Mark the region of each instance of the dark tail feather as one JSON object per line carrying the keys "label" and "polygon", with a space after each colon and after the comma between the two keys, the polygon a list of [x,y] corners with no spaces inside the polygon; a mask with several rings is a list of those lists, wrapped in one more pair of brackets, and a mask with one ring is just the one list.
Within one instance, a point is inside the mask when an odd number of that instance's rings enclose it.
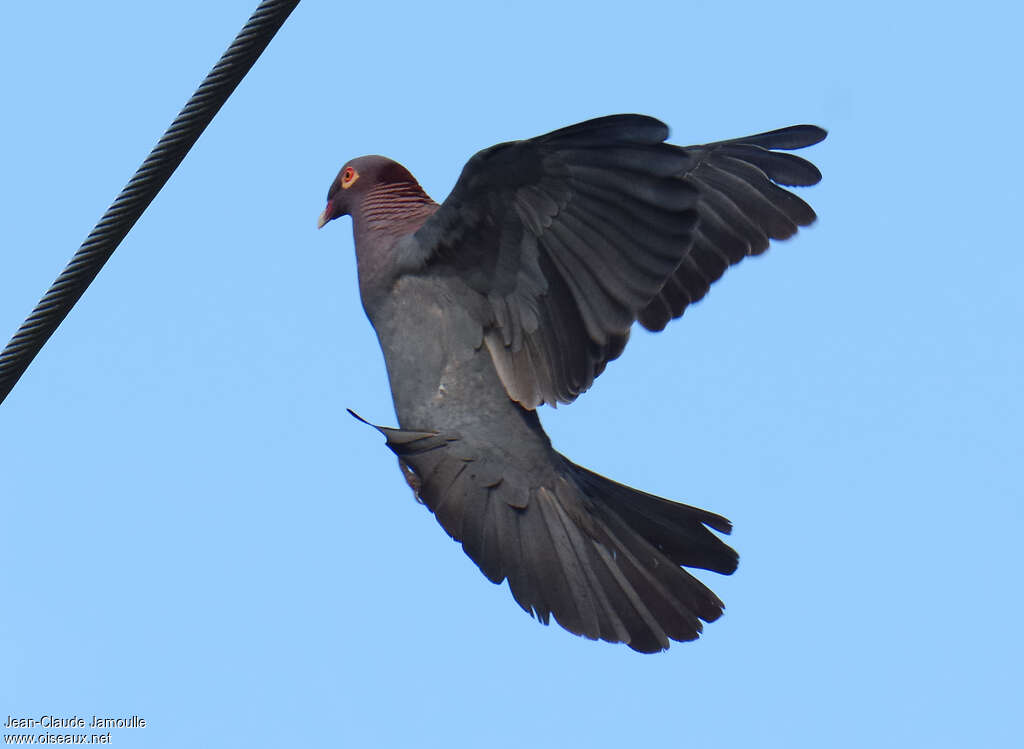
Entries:
{"label": "dark tail feather", "polygon": [[416,494],[493,583],[508,579],[511,592],[522,608],[547,624],[552,614],[565,629],[588,638],[625,643],[641,653],[668,649],[670,641],[696,640],[704,625],[722,615],[723,603],[705,585],[682,568],[681,564],[729,574],[737,567],[737,554],[708,529],[729,533],[730,522],[718,515],[647,494],[609,480],[552,453],[552,466],[546,477],[528,473],[509,463],[507,454],[448,435],[378,427],[398,457]]}
{"label": "dark tail feather", "polygon": [[705,569],[727,575],[734,572],[738,565],[738,553],[710,531],[709,527],[725,534],[731,533],[732,524],[724,517],[698,508],[661,498],[615,482],[579,466],[570,463],[578,482],[587,494],[600,499],[629,526],[677,565]]}

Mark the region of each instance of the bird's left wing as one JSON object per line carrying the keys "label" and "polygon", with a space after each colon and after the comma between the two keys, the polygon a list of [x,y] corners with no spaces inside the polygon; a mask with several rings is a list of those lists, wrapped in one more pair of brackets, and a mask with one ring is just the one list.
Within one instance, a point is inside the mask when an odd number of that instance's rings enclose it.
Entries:
{"label": "bird's left wing", "polygon": [[527,408],[575,400],[624,348],[632,324],[639,319],[646,327],[658,330],[704,292],[729,264],[767,247],[767,239],[789,236],[815,216],[801,199],[773,184],[813,184],[821,176],[807,161],[769,149],[803,147],[825,137],[821,129],[803,126],[705,146],[683,148],[664,143],[669,129],[660,120],[638,115],[615,115],[581,123],[528,140],[499,144],[476,154],[467,164],[451,194],[426,224],[395,247],[400,271],[454,275],[486,301],[479,316],[485,342],[509,396]]}

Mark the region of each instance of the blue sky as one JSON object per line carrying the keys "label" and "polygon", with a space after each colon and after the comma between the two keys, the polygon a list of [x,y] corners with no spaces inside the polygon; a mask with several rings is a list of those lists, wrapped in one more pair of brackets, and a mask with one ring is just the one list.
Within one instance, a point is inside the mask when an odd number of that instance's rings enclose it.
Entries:
{"label": "blue sky", "polygon": [[[0,715],[143,716],[148,726],[112,730],[117,746],[641,746],[762,747],[1015,746],[1021,732],[1021,560],[1022,286],[1019,8],[1007,3],[941,4],[695,3],[398,5],[304,1],[0,410],[0,566],[5,614],[0,619]],[[698,143],[809,121],[829,128],[829,140],[808,152],[826,178],[802,194],[820,213],[817,226],[728,272],[705,300],[658,336],[637,330],[626,352],[575,405],[541,414],[557,448],[609,477],[730,516],[742,563],[732,578],[703,574],[728,607],[701,640],[649,657],[538,625],[481,574],[410,494],[380,437],[345,414],[349,406],[377,423],[394,423],[382,357],[359,304],[348,220],[315,231],[327,188],[344,160],[368,152],[402,160],[440,200],[475,150],[601,114],[632,111],[653,114],[671,125],[673,143]],[[165,5],[125,2],[15,4],[5,10],[0,60],[7,115],[0,119],[0,329],[16,329],[255,7],[255,0]]]}

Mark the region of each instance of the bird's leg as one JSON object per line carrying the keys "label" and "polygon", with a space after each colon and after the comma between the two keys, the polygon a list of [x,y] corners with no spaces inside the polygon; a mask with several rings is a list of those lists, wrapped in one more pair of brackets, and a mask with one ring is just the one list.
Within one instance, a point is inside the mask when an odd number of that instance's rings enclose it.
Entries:
{"label": "bird's leg", "polygon": [[423,503],[420,494],[422,483],[417,473],[403,460],[399,458],[398,462],[403,475],[407,483],[413,491],[417,501],[422,504]]}

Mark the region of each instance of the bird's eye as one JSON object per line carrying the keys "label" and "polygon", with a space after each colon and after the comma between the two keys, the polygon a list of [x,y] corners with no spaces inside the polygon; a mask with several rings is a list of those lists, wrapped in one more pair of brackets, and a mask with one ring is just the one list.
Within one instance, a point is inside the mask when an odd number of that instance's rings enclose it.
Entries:
{"label": "bird's eye", "polygon": [[352,185],[359,175],[353,167],[347,167],[343,170],[341,187],[346,189]]}

